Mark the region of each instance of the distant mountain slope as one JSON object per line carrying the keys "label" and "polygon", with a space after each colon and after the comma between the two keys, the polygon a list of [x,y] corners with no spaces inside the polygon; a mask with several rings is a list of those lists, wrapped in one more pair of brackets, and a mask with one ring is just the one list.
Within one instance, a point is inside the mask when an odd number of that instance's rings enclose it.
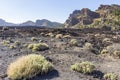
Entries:
{"label": "distant mountain slope", "polygon": [[6,20],[0,19],[0,26],[16,26],[17,24],[10,23],[5,21]]}
{"label": "distant mountain slope", "polygon": [[114,5],[100,5],[100,7],[95,11],[91,11],[91,10],[87,8],[83,8],[82,10],[77,10],[73,11],[72,15],[71,13],[68,19],[66,20],[65,25],[66,28],[99,28],[108,27],[112,29],[113,30],[118,29],[116,30],[120,29],[120,5],[112,4]]}
{"label": "distant mountain slope", "polygon": [[37,26],[41,27],[39,26],[52,27],[50,28],[55,27],[59,27],[63,24],[56,22],[52,22],[48,20],[44,19],[40,20],[36,20],[36,22],[31,21],[27,21],[19,24],[10,23],[5,21],[6,20],[0,19],[0,26]]}
{"label": "distant mountain slope", "polygon": [[40,20],[36,20],[36,24],[35,22],[36,26],[41,26],[54,27],[60,27],[61,25],[61,23],[56,22],[52,22],[48,20],[44,19]]}
{"label": "distant mountain slope", "polygon": [[36,24],[32,21],[27,21],[25,22],[18,25],[20,26],[35,26]]}

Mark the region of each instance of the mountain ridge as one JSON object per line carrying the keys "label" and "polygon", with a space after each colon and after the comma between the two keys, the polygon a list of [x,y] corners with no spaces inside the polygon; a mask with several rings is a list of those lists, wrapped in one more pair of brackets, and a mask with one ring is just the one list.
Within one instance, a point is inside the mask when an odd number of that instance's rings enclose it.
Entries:
{"label": "mountain ridge", "polygon": [[119,29],[120,29],[120,5],[114,4],[110,5],[100,5],[97,10],[93,11],[87,8],[84,8],[80,10],[76,10],[71,13],[65,23],[64,22],[65,28],[81,28],[79,29],[86,28],[99,28],[108,27],[112,29],[112,30]]}
{"label": "mountain ridge", "polygon": [[9,22],[4,21],[6,20],[0,19],[0,26],[34,26],[41,27],[39,26],[52,27],[58,27],[62,25],[62,23],[57,22],[53,22],[46,19],[40,19],[42,20],[38,19],[34,22],[34,21],[29,20],[25,22],[17,24]]}

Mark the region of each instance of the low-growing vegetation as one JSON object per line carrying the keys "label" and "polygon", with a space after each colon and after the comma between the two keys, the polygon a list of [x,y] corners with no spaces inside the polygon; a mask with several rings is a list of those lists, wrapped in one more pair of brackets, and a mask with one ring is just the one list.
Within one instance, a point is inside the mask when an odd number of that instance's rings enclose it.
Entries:
{"label": "low-growing vegetation", "polygon": [[52,38],[54,37],[54,34],[52,33],[48,33],[47,35]]}
{"label": "low-growing vegetation", "polygon": [[63,38],[71,38],[71,36],[69,35],[64,35]]}
{"label": "low-growing vegetation", "polygon": [[63,37],[63,35],[62,34],[58,34],[54,37],[58,39],[64,38]]}
{"label": "low-growing vegetation", "polygon": [[101,51],[101,54],[108,54],[109,53],[108,50],[104,49]]}
{"label": "low-growing vegetation", "polygon": [[10,42],[9,40],[8,40],[3,40],[2,44],[5,46],[11,43]]}
{"label": "low-growing vegetation", "polygon": [[113,56],[120,58],[120,51],[114,51],[113,54]]}
{"label": "low-growing vegetation", "polygon": [[28,44],[23,44],[22,48],[23,47],[28,47]]}
{"label": "low-growing vegetation", "polygon": [[70,41],[70,45],[74,46],[78,46],[78,41],[75,39],[71,39]]}
{"label": "low-growing vegetation", "polygon": [[50,47],[45,43],[36,43],[32,44],[29,44],[28,47],[30,49],[32,49],[32,51],[41,51],[46,50]]}
{"label": "low-growing vegetation", "polygon": [[33,41],[37,41],[37,38],[33,37],[30,39]]}
{"label": "low-growing vegetation", "polygon": [[9,48],[11,49],[15,49],[17,47],[14,45],[10,45]]}
{"label": "low-growing vegetation", "polygon": [[14,62],[9,65],[7,70],[7,74],[10,79],[15,80],[23,80],[34,77],[35,75],[39,74],[43,75],[42,74],[48,73],[46,72],[50,71],[54,69],[52,64],[46,60],[43,56],[35,54],[29,54],[31,55],[24,56],[19,58]]}
{"label": "low-growing vegetation", "polygon": [[71,69],[74,71],[80,72],[85,74],[90,73],[94,70],[95,67],[94,64],[93,64],[89,62],[84,62],[80,63],[75,63],[75,64],[71,66]]}
{"label": "low-growing vegetation", "polygon": [[118,80],[117,75],[112,73],[108,73],[103,76],[105,80]]}
{"label": "low-growing vegetation", "polygon": [[14,44],[14,45],[19,46],[21,43],[19,41],[15,41]]}
{"label": "low-growing vegetation", "polygon": [[119,44],[113,44],[115,45],[111,45],[104,48],[101,52],[101,54],[107,54],[115,58],[120,58],[120,49]]}
{"label": "low-growing vegetation", "polygon": [[104,38],[103,41],[104,44],[108,44],[112,43],[111,39],[109,38]]}
{"label": "low-growing vegetation", "polygon": [[86,42],[84,46],[84,48],[88,50],[92,50],[93,48],[91,43],[87,42]]}

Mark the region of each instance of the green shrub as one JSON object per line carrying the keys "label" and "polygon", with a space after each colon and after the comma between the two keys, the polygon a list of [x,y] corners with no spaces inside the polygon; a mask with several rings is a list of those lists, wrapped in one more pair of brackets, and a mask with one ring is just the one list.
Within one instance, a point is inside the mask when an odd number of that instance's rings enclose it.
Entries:
{"label": "green shrub", "polygon": [[120,51],[114,51],[113,54],[113,56],[120,58]]}
{"label": "green shrub", "polygon": [[56,41],[52,38],[49,40],[52,42]]}
{"label": "green shrub", "polygon": [[60,39],[64,36],[61,34],[57,34],[55,37],[55,38]]}
{"label": "green shrub", "polygon": [[15,40],[14,45],[19,46],[20,44],[20,42],[19,41],[16,41]]}
{"label": "green shrub", "polygon": [[38,40],[34,37],[32,37],[31,39],[32,41],[36,41]]}
{"label": "green shrub", "polygon": [[100,34],[95,34],[95,37],[100,37]]}
{"label": "green shrub", "polygon": [[85,43],[84,47],[89,50],[92,50],[93,49],[92,44],[87,42],[88,43]]}
{"label": "green shrub", "polygon": [[[117,44],[116,43],[108,46],[104,49],[103,50],[106,50],[106,53],[109,53],[110,56],[114,57],[114,58],[120,58],[120,44]],[[105,52],[105,51],[104,51]]]}
{"label": "green shrub", "polygon": [[104,75],[103,78],[107,80],[118,80],[117,77],[118,76],[112,73],[108,73]]}
{"label": "green shrub", "polygon": [[104,49],[101,51],[101,54],[108,54],[110,52],[108,50]]}
{"label": "green shrub", "polygon": [[29,44],[28,47],[30,49],[32,49],[34,45],[35,44]]}
{"label": "green shrub", "polygon": [[9,48],[11,49],[15,49],[17,47],[13,45],[10,45]]}
{"label": "green shrub", "polygon": [[52,64],[46,60],[43,56],[35,54],[29,54],[31,55],[24,56],[19,58],[14,62],[9,65],[7,69],[7,73],[8,77],[9,78],[13,80],[25,80],[25,79],[33,77],[38,74],[44,74],[48,72],[49,71],[53,70],[54,69]]}
{"label": "green shrub", "polygon": [[64,35],[63,38],[71,38],[71,36],[69,35]]}
{"label": "green shrub", "polygon": [[8,40],[3,40],[2,44],[5,46],[11,43],[10,42],[9,40]]}
{"label": "green shrub", "polygon": [[78,46],[78,41],[75,39],[71,39],[70,41],[70,45],[74,46]]}
{"label": "green shrub", "polygon": [[46,34],[50,37],[54,37],[54,35],[55,34],[51,33]]}
{"label": "green shrub", "polygon": [[120,10],[114,10],[112,13],[116,16],[120,16]]}
{"label": "green shrub", "polygon": [[33,50],[34,51],[40,51],[48,49],[50,47],[45,43],[40,43],[36,44],[30,44],[29,43],[28,48]]}
{"label": "green shrub", "polygon": [[13,38],[8,37],[7,39],[10,43],[14,43],[15,42],[11,39]]}
{"label": "green shrub", "polygon": [[41,32],[40,35],[43,36],[46,34],[43,32]]}
{"label": "green shrub", "polygon": [[23,44],[23,47],[28,47],[28,44]]}
{"label": "green shrub", "polygon": [[71,66],[71,69],[74,71],[80,72],[85,74],[88,73],[92,72],[95,67],[92,63],[88,62],[83,62],[81,63],[75,63],[75,64]]}
{"label": "green shrub", "polygon": [[104,38],[103,41],[103,43],[112,43],[111,39],[109,38]]}
{"label": "green shrub", "polygon": [[119,38],[116,36],[111,37],[115,40],[117,40]]}

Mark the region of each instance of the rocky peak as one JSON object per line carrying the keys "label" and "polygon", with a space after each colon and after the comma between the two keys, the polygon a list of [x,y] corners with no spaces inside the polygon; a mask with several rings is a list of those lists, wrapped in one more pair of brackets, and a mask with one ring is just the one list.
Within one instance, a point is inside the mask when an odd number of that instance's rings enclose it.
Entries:
{"label": "rocky peak", "polygon": [[83,8],[81,11],[81,15],[82,14],[86,16],[90,14],[89,13],[93,12],[91,10],[87,8]]}
{"label": "rocky peak", "polygon": [[81,11],[81,14],[85,15],[83,16],[88,16],[92,18],[98,18],[99,16],[99,14],[93,11],[91,11],[91,10],[87,8],[83,8]]}
{"label": "rocky peak", "polygon": [[109,5],[100,5],[100,7],[98,7],[98,10],[102,10],[111,9],[111,6]]}
{"label": "rocky peak", "polygon": [[99,16],[99,14],[95,12],[94,12],[87,8],[84,8],[80,10],[76,10],[72,12],[74,13],[70,14],[70,17],[66,20],[66,24],[67,26],[65,27],[72,26],[73,26],[79,23],[83,24],[87,24],[85,25],[90,24],[92,23],[94,18],[98,18]]}
{"label": "rocky peak", "polygon": [[111,4],[113,5],[100,5],[100,7],[97,7],[99,8],[95,11],[99,13],[101,17],[105,18],[109,17],[107,16],[109,15],[115,11],[119,11],[120,13],[120,6],[115,4]]}
{"label": "rocky peak", "polygon": [[96,27],[103,25],[103,26],[105,25],[113,27],[118,26],[120,26],[120,5],[113,4],[111,5],[100,5],[96,11],[91,11],[90,9],[86,8],[80,9],[82,10],[76,10],[72,12],[74,13],[70,14],[70,15],[66,21],[65,23],[65,27],[70,28],[68,27],[72,28],[81,27],[87,27],[85,26],[89,27],[93,27],[94,25],[94,27],[98,26]]}
{"label": "rocky peak", "polygon": [[74,10],[72,14],[80,14],[82,12],[79,10],[75,10],[75,12]]}
{"label": "rocky peak", "polygon": [[98,10],[120,10],[120,6],[115,4],[111,4],[113,5],[100,5],[100,7],[98,7]]}

